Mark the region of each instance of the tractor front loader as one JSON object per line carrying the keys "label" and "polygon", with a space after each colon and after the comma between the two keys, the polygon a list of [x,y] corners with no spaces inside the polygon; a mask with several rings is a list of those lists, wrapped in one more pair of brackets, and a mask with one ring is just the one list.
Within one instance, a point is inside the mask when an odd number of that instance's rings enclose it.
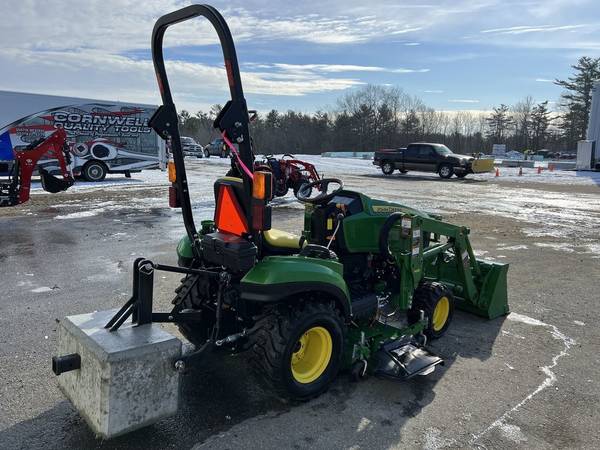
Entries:
{"label": "tractor front loader", "polygon": [[[209,351],[227,354],[250,351],[252,367],[259,378],[280,395],[306,401],[324,392],[343,368],[358,379],[370,374],[398,381],[429,373],[444,361],[427,347],[429,340],[441,337],[450,326],[455,306],[490,319],[508,313],[506,277],[508,265],[476,260],[469,241],[469,229],[396,203],[373,199],[359,192],[345,189],[340,179],[324,178],[303,185],[295,195],[305,206],[303,230],[296,235],[272,228],[270,200],[273,181],[269,172],[254,171],[248,116],[234,44],[227,23],[213,7],[196,4],[159,18],[152,35],[152,55],[163,103],[149,123],[166,142],[173,158],[169,163],[169,205],[181,208],[186,233],[177,246],[179,266],[168,266],[140,258],[134,262],[133,296],[119,311],[67,318],[68,328],[58,346],[63,354],[53,359],[60,386],[99,434],[110,437],[158,419],[136,404],[151,394],[154,410],[165,401],[165,392],[172,392],[174,371],[184,371],[192,363],[202,364],[202,357]],[[164,65],[162,43],[167,27],[197,16],[205,16],[215,28],[222,46],[231,97],[213,124],[221,132],[240,168],[240,177],[221,177],[214,182],[215,216],[202,220],[198,229],[193,215],[176,111]],[[171,311],[153,312],[153,275],[157,270],[184,274],[172,303]],[[157,322],[175,324],[196,349],[186,354],[177,351],[165,357],[167,339],[155,328]],[[116,430],[100,428],[96,417],[112,416],[135,416],[136,420]],[[89,406],[89,394],[80,399],[83,382],[87,389],[113,393],[103,406]],[[100,347],[109,347],[98,366],[86,361]],[[89,375],[90,367],[102,367],[103,377]],[[87,352],[86,339],[93,341],[94,352]],[[150,354],[153,344],[159,357],[137,356]],[[132,343],[135,337],[144,336],[143,343]],[[162,376],[166,379],[161,388],[155,384]],[[137,394],[123,394],[129,388]]]}

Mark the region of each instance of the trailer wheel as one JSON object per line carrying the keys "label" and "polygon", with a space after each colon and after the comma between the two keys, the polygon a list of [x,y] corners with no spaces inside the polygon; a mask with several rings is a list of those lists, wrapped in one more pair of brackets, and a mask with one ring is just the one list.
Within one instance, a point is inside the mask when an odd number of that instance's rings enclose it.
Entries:
{"label": "trailer wheel", "polygon": [[436,339],[442,336],[448,329],[452,320],[454,312],[454,298],[451,292],[442,284],[438,282],[423,282],[415,290],[411,309],[407,312],[409,324],[415,323],[419,320],[420,310],[423,310],[428,321],[428,324],[424,332],[427,337],[431,339]]}
{"label": "trailer wheel", "polygon": [[333,304],[317,303],[305,301],[290,309],[277,309],[268,313],[259,321],[250,361],[254,370],[260,378],[264,380],[280,395],[298,400],[307,400],[317,396],[325,391],[338,374],[341,362],[344,342],[345,328],[341,315],[335,308]]}
{"label": "trailer wheel", "polygon": [[454,172],[452,165],[448,164],[441,164],[438,170],[438,173],[441,178],[447,179],[451,178]]}
{"label": "trailer wheel", "polygon": [[82,170],[82,174],[83,178],[89,182],[98,182],[104,180],[107,173],[107,169],[105,165],[99,161],[93,160],[88,162],[83,166]]}
{"label": "trailer wheel", "polygon": [[393,163],[389,161],[384,161],[381,166],[381,169],[384,175],[390,175],[394,173],[395,168]]}

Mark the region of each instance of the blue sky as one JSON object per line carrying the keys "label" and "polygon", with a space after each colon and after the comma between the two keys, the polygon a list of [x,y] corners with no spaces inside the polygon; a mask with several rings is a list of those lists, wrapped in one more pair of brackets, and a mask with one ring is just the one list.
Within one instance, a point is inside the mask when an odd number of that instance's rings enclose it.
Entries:
{"label": "blue sky", "polygon": [[[307,112],[334,107],[336,98],[368,83],[398,86],[438,110],[488,110],[501,103],[512,104],[530,94],[536,101],[557,100],[561,90],[550,81],[570,75],[570,66],[581,55],[600,56],[600,2],[588,0],[504,1],[499,0],[449,1],[386,1],[275,2],[234,0],[213,2],[229,22],[236,44],[249,106],[263,111],[295,109]],[[0,31],[3,46],[0,50],[0,89],[150,103],[159,102],[148,50],[151,30],[156,17],[188,4],[175,0],[45,1],[10,0],[5,6]],[[213,32],[202,19],[175,27],[166,36],[168,63],[177,105],[193,111],[226,101],[227,93],[221,55]]]}

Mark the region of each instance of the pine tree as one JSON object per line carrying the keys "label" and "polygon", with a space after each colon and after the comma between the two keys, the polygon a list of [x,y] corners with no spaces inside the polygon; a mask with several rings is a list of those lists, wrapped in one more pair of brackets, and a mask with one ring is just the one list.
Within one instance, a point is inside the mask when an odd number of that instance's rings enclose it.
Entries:
{"label": "pine tree", "polygon": [[495,143],[502,143],[508,133],[509,129],[513,126],[514,122],[510,114],[508,105],[502,104],[498,107],[495,107],[490,116],[486,120],[488,128],[488,137],[495,141]]}
{"label": "pine tree", "polygon": [[556,80],[555,83],[567,90],[561,95],[562,105],[567,110],[561,119],[560,127],[569,146],[575,145],[576,141],[581,139],[585,139],[586,135],[591,105],[591,94],[594,82],[600,79],[600,58],[581,57],[577,63],[571,67],[575,70],[574,75],[565,80]]}
{"label": "pine tree", "polygon": [[549,101],[545,101],[536,105],[532,108],[529,127],[530,139],[532,150],[537,151],[544,147],[548,134],[548,128],[552,119],[547,106]]}

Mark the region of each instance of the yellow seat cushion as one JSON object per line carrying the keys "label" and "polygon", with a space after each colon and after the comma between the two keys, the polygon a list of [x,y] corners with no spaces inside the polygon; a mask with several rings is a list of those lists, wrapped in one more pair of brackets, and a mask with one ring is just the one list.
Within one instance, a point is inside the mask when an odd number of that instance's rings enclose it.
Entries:
{"label": "yellow seat cushion", "polygon": [[300,249],[300,236],[280,230],[275,229],[271,229],[266,231],[263,231],[263,235],[266,241],[270,246],[275,247],[281,248]]}

